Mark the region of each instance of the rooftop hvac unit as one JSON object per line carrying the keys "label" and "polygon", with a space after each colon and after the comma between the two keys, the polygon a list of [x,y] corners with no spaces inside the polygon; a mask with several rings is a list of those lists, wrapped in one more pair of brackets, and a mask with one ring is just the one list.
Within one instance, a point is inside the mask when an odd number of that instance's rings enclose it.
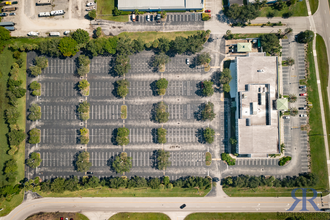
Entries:
{"label": "rooftop hvac unit", "polygon": [[246,118],[246,126],[251,126],[250,118]]}

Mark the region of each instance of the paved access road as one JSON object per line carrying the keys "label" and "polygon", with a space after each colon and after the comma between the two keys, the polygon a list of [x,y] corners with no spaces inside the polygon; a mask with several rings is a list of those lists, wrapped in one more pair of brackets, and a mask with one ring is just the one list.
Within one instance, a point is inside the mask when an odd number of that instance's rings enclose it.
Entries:
{"label": "paved access road", "polygon": [[[292,206],[294,199],[287,197],[282,197],[278,198],[274,197],[253,197],[237,198],[233,197],[221,198],[217,197],[195,198],[184,198],[180,197],[160,198],[156,197],[154,198],[68,198],[45,198],[26,201],[16,208],[7,216],[0,219],[3,220],[12,220],[25,219],[32,214],[43,211],[48,212],[54,212],[60,210],[63,212],[81,212],[90,218],[90,220],[100,220],[107,219],[116,212],[162,212],[169,215],[173,219],[183,219],[189,214],[193,212],[284,212]],[[322,207],[321,198],[314,199],[316,205],[321,209]],[[313,207],[307,201],[307,210],[314,211]],[[295,211],[301,210],[301,203],[296,206]],[[183,204],[187,205],[182,211],[179,207]],[[324,197],[322,202],[328,201],[328,197]]]}

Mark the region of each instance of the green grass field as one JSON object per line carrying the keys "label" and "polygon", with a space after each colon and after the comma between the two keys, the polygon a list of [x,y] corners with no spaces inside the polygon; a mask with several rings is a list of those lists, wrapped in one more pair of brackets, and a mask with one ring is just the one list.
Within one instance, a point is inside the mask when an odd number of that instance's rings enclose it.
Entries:
{"label": "green grass field", "polygon": [[172,32],[160,32],[153,31],[149,32],[123,32],[118,35],[119,37],[125,35],[132,39],[132,40],[137,39],[140,37],[144,40],[145,43],[154,41],[156,39],[163,37],[165,37],[170,40],[174,40],[177,36],[187,37],[197,33],[197,31],[190,31]]}
{"label": "green grass field", "polygon": [[36,214],[35,214],[28,217],[26,220],[39,220],[43,219],[52,220],[57,220],[61,218],[62,216],[65,220],[65,218],[77,220],[89,220],[85,215],[78,213],[60,212],[41,212]]}
{"label": "green grass field", "polygon": [[3,216],[7,215],[15,208],[22,203],[24,195],[24,192],[22,191],[21,190],[20,194],[16,195],[12,197],[11,201],[5,201],[1,204],[1,208],[3,208],[3,209],[0,213],[0,217]]}
{"label": "green grass field", "polygon": [[269,6],[270,7],[265,7],[260,10],[260,17],[267,17],[268,13],[273,12],[275,13],[275,17],[282,17],[283,15],[284,14],[290,11],[294,12],[293,13],[293,16],[308,16],[307,6],[306,5],[306,1],[304,0],[300,2],[298,0],[295,5],[288,7],[280,11],[276,10]]}
{"label": "green grass field", "polygon": [[282,220],[289,219],[289,217],[295,217],[295,219],[305,219],[312,220],[329,219],[330,215],[329,213],[320,212],[314,213],[296,213],[287,212],[283,213],[196,213],[188,215],[185,219],[186,220],[202,220],[200,219],[207,220],[266,220],[264,219],[271,220]]}
{"label": "green grass field", "polygon": [[[311,9],[311,13],[313,14],[317,11],[319,3],[319,0],[309,0],[310,7]],[[330,5],[330,0],[329,3]]]}
{"label": "green grass field", "polygon": [[108,220],[122,220],[126,219],[135,220],[170,220],[170,218],[166,215],[162,213],[119,213],[114,215]]}
{"label": "green grass field", "polygon": [[114,0],[98,0],[97,3],[97,19],[112,20],[112,21],[123,22],[128,22],[129,20],[129,16],[127,15],[112,16],[113,12],[114,9],[116,5],[116,1]]}
{"label": "green grass field", "polygon": [[118,189],[114,189],[106,187],[100,187],[93,189],[87,189],[73,192],[69,191],[65,191],[64,193],[52,193],[38,192],[41,196],[46,197],[203,197],[211,190],[198,190],[194,188],[193,189],[179,188],[175,187],[172,189],[163,189],[165,190],[146,188],[148,187],[142,188],[124,189],[122,188]]}

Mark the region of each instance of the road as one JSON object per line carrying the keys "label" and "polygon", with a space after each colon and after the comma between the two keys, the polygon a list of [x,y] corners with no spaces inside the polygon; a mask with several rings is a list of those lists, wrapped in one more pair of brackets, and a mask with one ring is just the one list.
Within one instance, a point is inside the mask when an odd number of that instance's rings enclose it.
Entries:
{"label": "road", "polygon": [[[80,212],[88,216],[90,220],[100,220],[107,219],[117,212],[161,212],[170,216],[172,220],[184,219],[189,214],[193,212],[284,212],[292,206],[294,199],[287,197],[262,197],[258,198],[254,197],[239,198],[231,197],[225,197],[219,198],[215,197],[193,198],[183,198],[179,197],[175,198],[160,198],[156,197],[154,198],[68,198],[45,198],[25,201],[11,212],[8,216],[0,218],[2,220],[21,220],[25,219],[32,214],[43,211],[46,212],[53,212],[61,210],[63,212]],[[322,202],[320,196],[313,201],[321,210]],[[309,202],[307,202],[307,210],[312,211],[314,210]],[[301,203],[296,206],[295,211],[301,210]],[[182,210],[179,208],[182,204],[186,204],[186,208]],[[324,198],[323,201],[328,201],[328,198]],[[327,205],[327,202],[322,205]]]}

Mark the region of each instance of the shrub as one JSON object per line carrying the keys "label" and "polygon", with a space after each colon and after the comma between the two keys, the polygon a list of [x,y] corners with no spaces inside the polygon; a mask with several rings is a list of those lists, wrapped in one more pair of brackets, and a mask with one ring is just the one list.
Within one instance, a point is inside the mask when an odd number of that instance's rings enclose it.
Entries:
{"label": "shrub", "polygon": [[168,87],[168,81],[164,78],[162,78],[156,82],[156,85],[158,89],[158,94],[161,95],[165,95],[167,87]]}
{"label": "shrub", "polygon": [[89,39],[89,33],[86,31],[82,29],[78,29],[72,33],[72,38],[79,44],[84,44],[88,43]]}
{"label": "shrub", "polygon": [[70,37],[65,37],[61,39],[58,46],[59,51],[63,54],[62,55],[66,57],[73,56],[79,51],[78,47],[77,47],[78,45],[76,41]]}
{"label": "shrub", "polygon": [[19,146],[20,143],[24,140],[26,136],[24,131],[22,130],[18,130],[14,129],[12,130],[8,133],[7,134],[9,140],[9,144],[15,146]]}
{"label": "shrub", "polygon": [[117,143],[122,146],[127,145],[129,142],[129,138],[128,138],[130,131],[129,133],[129,129],[128,129],[124,127],[125,128],[118,128],[118,130],[116,140]]}
{"label": "shrub", "polygon": [[89,160],[90,156],[89,152],[85,151],[83,152],[81,152],[78,156],[76,162],[77,171],[80,172],[87,172],[90,168],[92,165],[91,161],[90,163]]}
{"label": "shrub", "polygon": [[127,156],[127,154],[126,152],[122,152],[120,155],[115,157],[115,159],[112,164],[113,169],[118,173],[124,174],[123,173],[125,172],[129,172],[131,167],[132,167],[132,158]]}
{"label": "shrub", "polygon": [[16,64],[20,67],[18,68],[21,68],[23,67],[23,63],[24,63],[23,59],[20,58],[16,60]]}
{"label": "shrub", "polygon": [[158,127],[157,132],[158,143],[163,144],[165,144],[167,142],[166,138],[167,130],[163,128],[159,128]]}
{"label": "shrub", "polygon": [[212,156],[210,152],[206,152],[205,157],[205,162],[207,166],[210,166],[212,162]]}
{"label": "shrub", "polygon": [[16,124],[18,119],[20,115],[20,113],[16,107],[9,107],[9,108],[5,110],[5,116],[7,123],[13,125],[11,124]]}
{"label": "shrub", "polygon": [[203,82],[204,87],[202,91],[202,92],[204,96],[208,96],[208,97],[213,95],[214,94],[213,83],[211,80],[207,80]]}
{"label": "shrub", "polygon": [[32,95],[36,96],[40,96],[41,94],[41,84],[36,81],[33,81],[29,86],[30,90],[32,90]]}
{"label": "shrub", "polygon": [[204,129],[203,133],[204,139],[205,139],[207,143],[212,144],[214,140],[214,136],[215,134],[214,130],[210,128],[205,128],[207,129]]}
{"label": "shrub", "polygon": [[93,21],[96,17],[96,10],[92,10],[90,11],[89,11],[88,15]]}
{"label": "shrub", "polygon": [[229,166],[234,165],[235,165],[236,161],[236,159],[232,158],[229,154],[223,153],[221,154],[221,158],[223,161],[227,161],[226,162]]}
{"label": "shrub", "polygon": [[46,57],[42,56],[38,57],[36,57],[35,60],[35,65],[41,68],[42,69],[46,69],[44,68],[48,67],[48,59]]}
{"label": "shrub", "polygon": [[169,157],[170,157],[170,153],[163,150],[158,150],[157,155],[157,166],[159,170],[164,170],[169,166],[171,165],[170,161],[168,161]]}
{"label": "shrub", "polygon": [[215,117],[216,113],[215,115],[213,108],[214,110],[214,104],[210,102],[207,103],[207,105],[206,103],[202,112],[202,118],[204,121],[208,120],[212,121]]}
{"label": "shrub", "polygon": [[29,159],[26,160],[26,165],[27,165],[32,168],[34,169],[35,168],[39,166],[41,165],[39,164],[43,161],[42,160],[40,157],[40,153],[38,153],[34,152],[30,154]]}
{"label": "shrub", "polygon": [[129,91],[129,89],[128,88],[129,84],[128,80],[124,79],[125,80],[120,80],[116,81],[117,87],[117,93],[119,96],[123,98],[124,97],[126,97]]}
{"label": "shrub", "polygon": [[83,144],[88,144],[89,142],[89,130],[87,128],[83,128],[81,129],[80,130],[80,135],[81,135],[80,139],[80,143]]}
{"label": "shrub", "polygon": [[169,113],[167,111],[167,105],[162,102],[159,102],[156,108],[156,115],[155,120],[160,123],[166,123],[168,121]]}
{"label": "shrub", "polygon": [[211,17],[210,18],[209,14],[205,13],[202,13],[202,20],[205,21],[209,20]]}
{"label": "shrub", "polygon": [[29,120],[34,121],[35,121],[41,118],[41,108],[40,106],[36,104],[32,104],[30,108],[29,109],[30,113],[28,117]]}
{"label": "shrub", "polygon": [[27,141],[31,144],[35,144],[40,143],[40,129],[34,128],[33,129],[29,131],[29,141]]}
{"label": "shrub", "polygon": [[19,59],[21,55],[21,52],[20,51],[16,51],[13,53],[13,57],[16,59]]}
{"label": "shrub", "polygon": [[287,162],[291,160],[291,157],[289,156],[284,157],[280,158],[279,163],[280,166],[284,166]]}
{"label": "shrub", "polygon": [[89,91],[90,83],[86,80],[84,79],[80,81],[78,85],[78,87],[80,90],[82,94],[82,95],[87,96],[89,95]]}

